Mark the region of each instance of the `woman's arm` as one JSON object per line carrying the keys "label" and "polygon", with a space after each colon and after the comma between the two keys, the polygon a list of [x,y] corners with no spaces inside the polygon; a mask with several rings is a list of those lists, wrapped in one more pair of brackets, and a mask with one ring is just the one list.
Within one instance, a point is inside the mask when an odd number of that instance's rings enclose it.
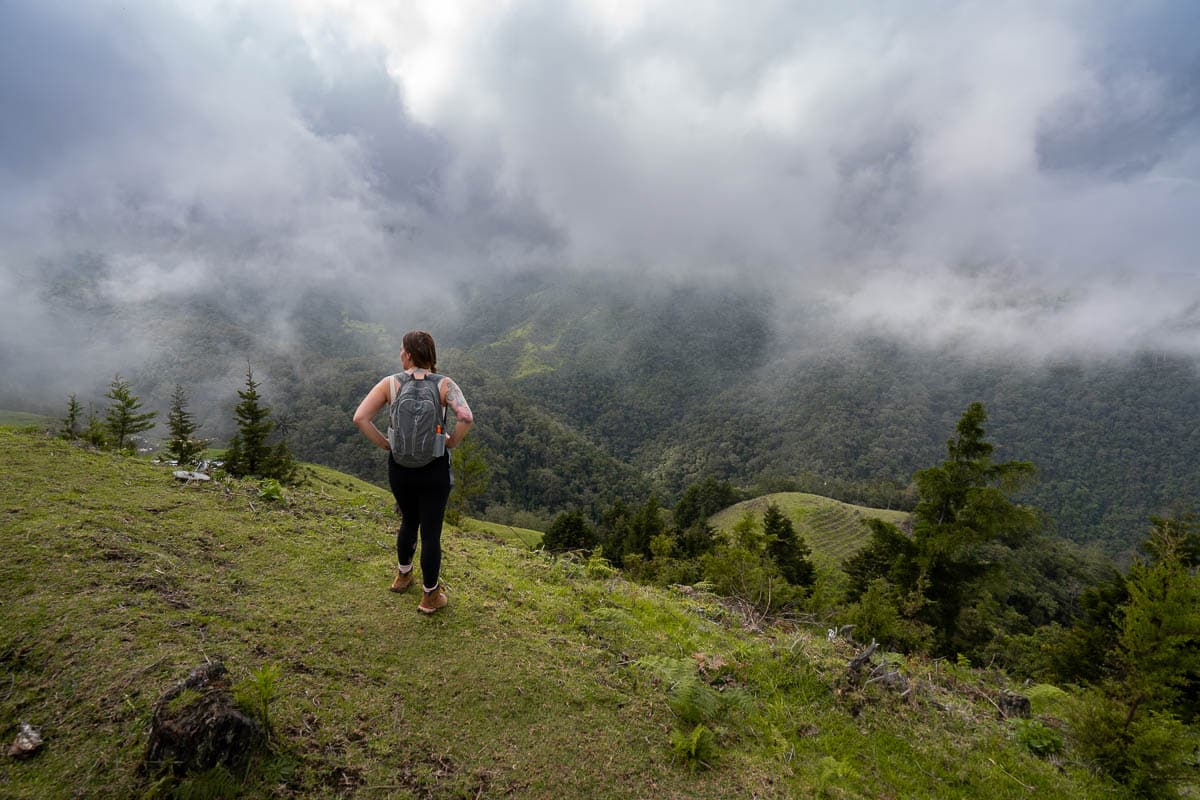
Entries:
{"label": "woman's arm", "polygon": [[374,418],[388,401],[389,393],[388,382],[394,379],[388,376],[378,382],[363,399],[354,414],[353,419],[355,424],[366,437],[377,446],[386,450],[390,450],[387,438],[374,424]]}
{"label": "woman's arm", "polygon": [[456,419],[456,423],[453,434],[447,439],[446,448],[453,448],[462,442],[473,424],[473,415],[461,390],[453,380],[447,377],[443,381],[441,386],[444,403],[454,411]]}

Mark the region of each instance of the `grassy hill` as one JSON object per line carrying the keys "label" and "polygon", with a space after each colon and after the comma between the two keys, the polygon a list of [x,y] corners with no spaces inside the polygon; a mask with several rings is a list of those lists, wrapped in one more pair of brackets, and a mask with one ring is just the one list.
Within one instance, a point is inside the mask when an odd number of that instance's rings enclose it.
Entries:
{"label": "grassy hill", "polygon": [[16,427],[33,426],[54,426],[55,421],[48,417],[42,415],[20,411],[15,411],[0,409],[0,426],[12,426]]}
{"label": "grassy hill", "polygon": [[907,512],[872,508],[845,503],[817,495],[794,492],[785,492],[766,495],[742,502],[723,510],[711,518],[710,523],[719,530],[729,530],[748,512],[753,513],[761,526],[763,514],[768,504],[773,503],[792,521],[797,533],[801,534],[817,556],[839,564],[867,543],[870,532],[865,522],[868,517],[875,517],[901,526],[910,516]]}
{"label": "grassy hill", "polygon": [[[787,797],[1094,798],[1122,796],[1068,759],[1054,763],[1031,755],[993,705],[1003,677],[940,663],[908,662],[902,667],[917,688],[904,699],[878,686],[855,688],[844,680],[853,645],[825,640],[822,628],[744,629],[739,616],[712,597],[640,587],[576,562],[555,561],[480,532],[446,531],[444,568],[452,605],[429,619],[416,613],[417,596],[387,592],[394,564],[392,499],[378,488],[329,470],[307,468],[307,482],[276,501],[262,496],[254,482],[223,481],[185,487],[157,464],[85,450],[37,435],[0,428],[0,605],[0,735],[11,741],[22,720],[41,729],[46,744],[32,759],[0,761],[0,797],[138,797],[149,785],[137,772],[153,704],[162,693],[204,660],[221,658],[236,679],[266,665],[279,668],[281,697],[271,706],[276,754],[257,763],[241,789],[245,797],[319,798],[783,798]],[[698,721],[715,732],[714,750],[689,746]]]}

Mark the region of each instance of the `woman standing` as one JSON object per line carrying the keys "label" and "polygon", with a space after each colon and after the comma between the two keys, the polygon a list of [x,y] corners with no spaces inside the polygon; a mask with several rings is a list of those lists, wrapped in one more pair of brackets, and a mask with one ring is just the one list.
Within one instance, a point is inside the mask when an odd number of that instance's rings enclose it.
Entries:
{"label": "woman standing", "polygon": [[[418,610],[429,615],[445,606],[448,600],[439,580],[441,557],[440,538],[445,510],[452,483],[449,450],[460,444],[473,424],[473,415],[460,389],[452,379],[436,374],[436,350],[432,336],[426,331],[410,331],[404,335],[400,355],[403,373],[384,377],[364,397],[354,415],[354,423],[370,441],[389,452],[388,465],[389,483],[402,518],[397,537],[398,570],[390,590],[397,592],[407,591],[413,580],[413,560],[419,535],[421,546],[422,587],[424,591]],[[380,432],[373,421],[380,410],[394,400],[404,383],[434,380],[440,407],[453,410],[456,420],[453,433],[445,438],[445,451],[422,466],[400,466],[392,455],[389,437]],[[443,435],[439,427],[437,436]]]}

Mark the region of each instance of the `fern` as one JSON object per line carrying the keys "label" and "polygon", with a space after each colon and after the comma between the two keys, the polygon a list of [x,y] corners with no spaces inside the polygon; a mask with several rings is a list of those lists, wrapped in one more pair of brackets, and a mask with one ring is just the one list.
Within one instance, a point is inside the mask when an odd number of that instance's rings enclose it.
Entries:
{"label": "fern", "polygon": [[701,768],[711,768],[718,753],[715,734],[703,724],[698,724],[689,732],[677,730],[672,732],[672,749],[676,756],[685,762],[693,772]]}
{"label": "fern", "polygon": [[282,672],[278,666],[267,664],[253,671],[249,677],[239,682],[234,688],[235,704],[260,722],[269,738],[271,731],[269,708],[280,694],[278,685]]}

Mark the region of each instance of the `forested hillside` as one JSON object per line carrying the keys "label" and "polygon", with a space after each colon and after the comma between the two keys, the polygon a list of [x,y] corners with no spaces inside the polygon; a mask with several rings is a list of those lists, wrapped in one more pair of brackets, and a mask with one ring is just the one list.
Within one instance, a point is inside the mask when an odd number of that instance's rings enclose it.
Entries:
{"label": "forested hillside", "polygon": [[1200,373],[1190,360],[1157,354],[1099,361],[1080,358],[1028,363],[951,351],[918,351],[879,339],[798,341],[777,336],[772,320],[780,312],[765,295],[732,287],[603,285],[592,279],[541,281],[529,277],[495,296],[480,288],[455,341],[535,405],[545,408],[615,456],[632,461],[648,477],[647,487],[673,497],[690,483],[709,475],[747,485],[820,491],[822,484],[839,486],[846,498],[883,506],[902,500],[913,471],[942,452],[945,432],[967,403],[978,399],[987,405],[1000,455],[1035,462],[1040,478],[1025,494],[1026,501],[1046,512],[1059,533],[1079,542],[1098,542],[1111,553],[1124,552],[1140,538],[1147,516],[1200,495],[1200,429],[1193,410],[1200,406]]}
{"label": "forested hillside", "polygon": [[[1029,363],[944,349],[918,351],[884,339],[842,339],[821,328],[818,308],[780,308],[769,293],[738,286],[535,273],[476,281],[451,293],[457,302],[430,309],[426,318],[379,319],[335,286],[306,290],[288,317],[259,315],[264,298],[224,292],[134,310],[98,300],[93,277],[47,276],[45,290],[68,315],[92,319],[97,330],[140,342],[127,363],[113,363],[151,407],[165,409],[175,383],[187,388],[206,435],[220,443],[233,432],[230,410],[249,363],[297,456],[380,482],[380,458],[349,423],[353,408],[376,379],[396,367],[399,337],[408,327],[431,327],[439,340],[439,368],[459,378],[478,416],[475,438],[489,467],[490,481],[474,510],[533,510],[545,517],[574,506],[597,511],[615,498],[638,503],[654,493],[668,505],[690,484],[710,476],[757,491],[809,491],[886,508],[912,504],[912,472],[941,454],[946,430],[969,401],[985,402],[1000,456],[1034,461],[1040,476],[1022,498],[1048,515],[1051,529],[1077,542],[1097,542],[1111,554],[1126,553],[1140,539],[1148,516],[1191,501],[1200,493],[1200,375],[1192,361],[1160,354],[1093,360],[1078,358]],[[50,396],[27,380],[5,387],[5,405],[60,416],[67,397]],[[97,405],[107,382],[81,386],[64,373],[53,382]]]}

